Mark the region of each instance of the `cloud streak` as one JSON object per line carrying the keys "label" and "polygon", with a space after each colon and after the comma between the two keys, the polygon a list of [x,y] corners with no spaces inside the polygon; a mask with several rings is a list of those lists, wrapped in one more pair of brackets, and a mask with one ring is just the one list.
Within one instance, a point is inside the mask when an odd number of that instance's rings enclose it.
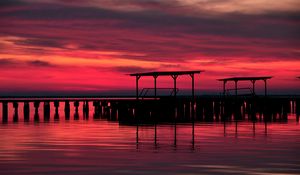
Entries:
{"label": "cloud streak", "polygon": [[[76,67],[99,76],[99,71],[94,72],[93,66],[114,77],[124,73],[157,70],[205,69],[214,72],[213,79],[220,75],[231,75],[235,73],[244,72],[255,74],[272,73],[282,65],[282,70],[295,70],[287,72],[282,71],[279,76],[291,77],[298,73],[300,54],[300,6],[297,0],[285,0],[273,2],[266,0],[247,0],[243,1],[231,0],[226,1],[216,0],[209,1],[197,0],[129,0],[75,1],[71,4],[63,0],[3,0],[0,5],[0,66],[7,68],[19,67],[19,72],[26,71],[26,67],[49,68]],[[59,77],[73,78],[68,73],[55,69],[57,73],[52,77],[57,77],[57,81],[64,82]],[[91,78],[95,75],[82,74],[83,79]],[[79,85],[83,82],[77,82],[73,80],[67,83]],[[264,72],[262,65],[269,65]],[[112,87],[115,82],[108,82]],[[125,87],[131,86],[125,83]]]}

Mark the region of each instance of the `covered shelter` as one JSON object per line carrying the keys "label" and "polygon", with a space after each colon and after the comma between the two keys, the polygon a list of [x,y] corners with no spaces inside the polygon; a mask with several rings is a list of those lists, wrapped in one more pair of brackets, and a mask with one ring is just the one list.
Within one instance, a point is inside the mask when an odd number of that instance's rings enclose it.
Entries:
{"label": "covered shelter", "polygon": [[227,94],[226,93],[226,83],[230,81],[234,82],[235,83],[235,87],[234,89],[236,97],[238,94],[238,82],[241,81],[250,81],[252,84],[252,94],[255,95],[255,85],[256,81],[257,81],[261,80],[265,82],[264,83],[265,97],[267,94],[267,80],[272,78],[272,76],[264,76],[260,77],[234,77],[230,78],[218,79],[218,81],[222,81],[223,83],[223,95]]}
{"label": "covered shelter", "polygon": [[138,73],[128,74],[131,76],[135,76],[136,78],[136,98],[138,101],[139,97],[139,79],[144,76],[152,76],[154,80],[154,95],[156,99],[157,93],[157,78],[160,76],[171,76],[174,82],[174,88],[173,86],[174,91],[174,95],[176,98],[177,92],[177,90],[176,85],[178,76],[184,75],[188,75],[191,77],[192,81],[192,94],[193,100],[195,95],[194,92],[195,87],[194,86],[194,76],[195,74],[199,74],[204,71],[196,70],[198,71],[169,71],[151,72]]}

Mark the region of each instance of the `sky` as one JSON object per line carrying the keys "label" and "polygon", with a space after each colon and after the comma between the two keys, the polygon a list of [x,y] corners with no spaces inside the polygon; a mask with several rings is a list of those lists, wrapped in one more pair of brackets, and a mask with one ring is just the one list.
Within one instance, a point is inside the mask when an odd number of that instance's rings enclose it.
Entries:
{"label": "sky", "polygon": [[[268,83],[269,93],[300,94],[300,80],[295,77],[300,76],[300,0],[294,0],[152,0],[4,0],[0,0],[0,95],[57,94],[134,94],[135,78],[128,76],[129,73],[155,71],[170,71],[205,70],[201,74],[196,76],[196,94],[219,94],[222,90],[222,84],[215,79],[242,76],[274,76]],[[172,87],[172,77],[158,77],[158,88]],[[178,79],[178,86],[182,89],[187,89],[192,85],[189,76],[183,76]],[[153,78],[148,77],[140,79],[140,88],[153,87]],[[257,92],[262,92],[263,82],[257,82]],[[245,82],[240,85],[246,87],[251,87],[250,83]]]}

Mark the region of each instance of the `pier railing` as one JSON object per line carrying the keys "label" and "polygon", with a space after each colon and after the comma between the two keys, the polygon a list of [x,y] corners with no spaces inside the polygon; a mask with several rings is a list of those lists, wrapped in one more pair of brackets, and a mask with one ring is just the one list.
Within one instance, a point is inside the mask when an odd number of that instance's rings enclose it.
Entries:
{"label": "pier railing", "polygon": [[243,87],[245,88],[240,88],[234,89],[236,88],[230,89],[226,89],[226,93],[224,94],[228,95],[232,95],[236,93],[234,92],[237,91],[237,95],[242,96],[248,96],[255,95],[255,93],[252,88],[248,87]]}
{"label": "pier railing", "polygon": [[[139,95],[139,97],[142,97],[142,99],[146,97],[148,95],[149,91],[153,91],[153,94],[155,93],[154,90],[155,92],[155,88],[143,88]],[[175,94],[174,92],[174,88],[156,88],[156,91],[157,90],[161,90],[168,91],[170,92],[166,94],[169,94],[166,96],[173,96]],[[177,87],[176,90],[176,94],[178,94],[179,90]],[[152,95],[154,96],[156,95],[154,95]]]}

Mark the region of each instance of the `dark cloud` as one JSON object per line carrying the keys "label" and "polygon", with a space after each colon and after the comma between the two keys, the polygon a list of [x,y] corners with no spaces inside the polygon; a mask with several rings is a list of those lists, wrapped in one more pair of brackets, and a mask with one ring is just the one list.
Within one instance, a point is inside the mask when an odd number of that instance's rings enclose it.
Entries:
{"label": "dark cloud", "polygon": [[[269,11],[262,13],[241,13],[241,9],[234,12],[216,13],[213,8],[211,13],[203,8],[197,9],[191,6],[185,6],[174,0],[122,0],[84,1],[76,0],[71,3],[66,0],[43,1],[39,0],[0,0],[0,55],[5,55],[0,61],[1,70],[17,74],[8,76],[18,78],[18,83],[30,89],[38,88],[34,83],[22,83],[26,74],[34,74],[36,78],[32,78],[31,82],[42,85],[46,90],[51,83],[58,83],[60,86],[53,86],[53,90],[62,89],[98,89],[98,87],[112,89],[112,87],[121,88],[129,85],[129,77],[124,74],[136,72],[144,72],[160,70],[179,70],[198,69],[205,70],[204,79],[213,87],[217,77],[244,75],[273,74],[285,77],[296,77],[298,66],[288,61],[294,61],[298,63],[300,56],[300,11]],[[125,59],[155,61],[155,66],[130,64],[128,60],[116,64],[125,66],[115,66],[114,61]],[[105,59],[105,65],[97,64],[84,66],[80,64],[83,59]],[[47,58],[52,57],[56,59],[68,58],[74,60],[74,64],[68,60],[67,65],[55,65]],[[235,0],[213,0],[209,1],[200,1],[210,5],[231,2],[239,2]],[[53,76],[51,81],[43,77]],[[107,87],[103,87],[103,82],[108,83]],[[102,80],[97,85],[97,78]],[[279,62],[273,61],[283,61],[283,65]],[[107,77],[106,72],[112,76]],[[265,63],[265,67],[260,65]]]}
{"label": "dark cloud", "polygon": [[126,66],[123,66],[119,67],[115,67],[114,69],[119,72],[126,73],[131,73],[144,72],[155,71],[155,68],[146,68],[135,66],[128,66],[124,67]]}
{"label": "dark cloud", "polygon": [[61,48],[63,48],[62,44],[58,42],[60,41],[58,40],[50,39],[34,38],[29,38],[31,39],[17,40],[13,42],[17,45],[30,46],[48,47]]}
{"label": "dark cloud", "polygon": [[4,68],[15,67],[19,65],[18,61],[14,59],[10,58],[3,58],[1,59],[0,60],[0,68]]}
{"label": "dark cloud", "polygon": [[5,7],[12,7],[21,5],[25,5],[26,3],[20,0],[1,0],[0,3],[0,7],[4,8]]}
{"label": "dark cloud", "polygon": [[34,60],[32,61],[27,61],[27,65],[28,64],[32,66],[43,67],[52,67],[55,65],[48,63],[50,62],[38,60]]}
{"label": "dark cloud", "polygon": [[182,66],[179,64],[161,64],[160,67],[163,68],[179,68]]}
{"label": "dark cloud", "polygon": [[0,60],[0,67],[5,68],[19,67],[23,67],[27,65],[35,67],[54,67],[56,66],[46,61],[36,60],[26,61],[22,61],[11,58],[3,58],[1,59]]}
{"label": "dark cloud", "polygon": [[[237,12],[233,13],[211,15],[199,10],[195,16],[190,16],[179,13],[183,8],[174,1],[143,1],[128,0],[124,1],[103,1],[103,8],[90,6],[77,0],[72,6],[62,1],[58,3],[29,3],[22,8],[14,11],[0,13],[0,19],[5,20],[0,25],[0,31],[3,35],[18,36],[27,39],[14,41],[16,45],[49,47],[63,49],[69,49],[64,46],[65,43],[75,43],[79,49],[92,50],[102,50],[141,53],[145,55],[121,55],[125,58],[139,60],[176,61],[183,61],[196,55],[211,57],[219,57],[223,59],[245,57],[251,57],[258,60],[275,59],[299,59],[300,32],[300,12],[269,12],[265,14],[242,14]],[[111,9],[105,7],[118,3],[122,6],[131,5],[142,7],[143,10],[131,11]],[[217,0],[212,3],[222,2]],[[40,50],[43,54],[46,50]]]}
{"label": "dark cloud", "polygon": [[[238,13],[234,13],[223,15],[212,16],[205,14],[197,16],[186,16],[182,15],[165,13],[163,10],[159,11],[136,11],[132,12],[116,11],[102,8],[90,7],[69,6],[53,4],[32,4],[38,8],[23,9],[2,14],[0,15],[4,18],[12,17],[25,20],[44,20],[55,21],[53,26],[59,24],[65,20],[76,20],[80,19],[84,20],[119,20],[120,22],[114,26],[124,29],[130,29],[135,28],[158,32],[160,31],[168,33],[177,32],[189,33],[197,35],[216,35],[236,37],[240,37],[271,38],[278,39],[282,38],[299,39],[300,37],[299,31],[300,27],[298,24],[300,20],[300,13],[292,12],[288,13],[284,12],[281,13],[277,12],[271,13],[264,15],[243,15]],[[97,21],[93,21],[88,27],[94,27],[94,31],[98,27],[102,27],[102,23],[98,24]],[[79,28],[87,26],[70,26],[69,27]]]}

